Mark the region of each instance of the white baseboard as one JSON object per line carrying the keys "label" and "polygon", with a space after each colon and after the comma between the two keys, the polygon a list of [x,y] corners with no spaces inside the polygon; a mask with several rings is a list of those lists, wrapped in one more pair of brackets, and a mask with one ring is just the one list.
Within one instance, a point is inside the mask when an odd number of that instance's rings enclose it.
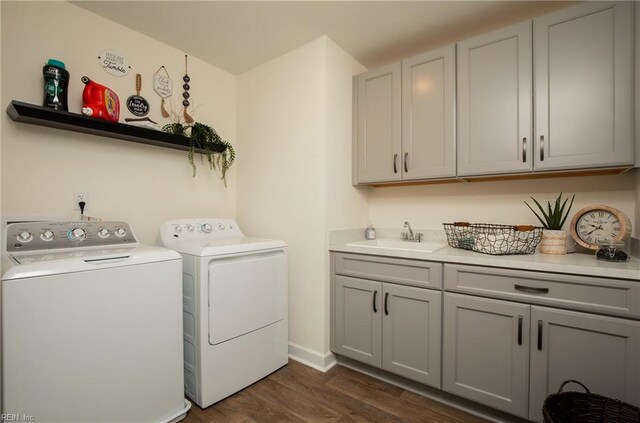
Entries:
{"label": "white baseboard", "polygon": [[325,372],[335,366],[337,362],[334,354],[330,352],[323,354],[319,352],[297,344],[289,342],[289,357],[294,360],[320,371]]}

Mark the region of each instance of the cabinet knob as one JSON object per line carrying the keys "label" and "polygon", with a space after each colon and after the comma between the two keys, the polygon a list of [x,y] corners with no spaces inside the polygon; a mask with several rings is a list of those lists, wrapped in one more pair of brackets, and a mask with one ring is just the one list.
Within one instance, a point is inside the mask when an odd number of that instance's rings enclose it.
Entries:
{"label": "cabinet knob", "polygon": [[393,166],[394,174],[397,174],[397,158],[398,154],[396,153],[393,158]]}
{"label": "cabinet knob", "polygon": [[409,152],[405,152],[404,157],[404,172],[407,173],[408,173],[408,162],[407,164],[408,156]]}
{"label": "cabinet knob", "polygon": [[540,138],[540,161],[544,161],[544,135],[541,135]]}
{"label": "cabinet knob", "polygon": [[527,161],[527,139],[525,136],[522,141],[522,151],[523,163],[526,163]]}

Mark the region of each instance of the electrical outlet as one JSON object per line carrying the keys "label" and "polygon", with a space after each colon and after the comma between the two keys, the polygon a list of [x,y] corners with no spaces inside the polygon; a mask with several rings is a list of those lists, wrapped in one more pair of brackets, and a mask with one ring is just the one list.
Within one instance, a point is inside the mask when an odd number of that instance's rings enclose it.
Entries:
{"label": "electrical outlet", "polygon": [[88,196],[88,192],[86,191],[78,191],[73,193],[73,209],[76,210],[80,210],[79,203],[79,202],[84,201],[85,203],[84,211],[86,212],[88,209],[88,203],[89,205]]}

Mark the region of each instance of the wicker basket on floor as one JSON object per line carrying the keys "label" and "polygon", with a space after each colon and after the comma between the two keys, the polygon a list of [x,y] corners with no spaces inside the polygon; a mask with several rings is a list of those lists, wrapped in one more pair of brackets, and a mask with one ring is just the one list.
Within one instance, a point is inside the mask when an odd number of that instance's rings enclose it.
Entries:
{"label": "wicker basket on floor", "polygon": [[[631,405],[624,402],[592,393],[584,384],[574,380],[567,380],[561,384],[558,393],[548,396],[543,405],[544,423],[640,423],[640,408]],[[581,386],[586,392],[563,392],[563,388],[569,383],[575,383]]]}

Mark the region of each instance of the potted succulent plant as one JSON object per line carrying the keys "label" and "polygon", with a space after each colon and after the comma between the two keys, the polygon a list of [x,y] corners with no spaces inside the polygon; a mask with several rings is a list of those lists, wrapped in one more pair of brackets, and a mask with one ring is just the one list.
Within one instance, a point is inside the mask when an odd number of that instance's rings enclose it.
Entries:
{"label": "potted succulent plant", "polygon": [[201,153],[206,157],[211,169],[216,171],[216,167],[220,169],[222,174],[221,178],[226,186],[226,173],[235,161],[235,151],[230,143],[222,139],[216,131],[210,126],[197,122],[190,124],[183,124],[178,122],[165,125],[162,129],[165,132],[188,137],[189,141],[188,160],[192,167],[194,178],[196,175],[196,164],[194,160],[195,153]]}
{"label": "potted succulent plant", "polygon": [[547,202],[546,210],[533,196],[531,198],[539,210],[541,214],[539,214],[526,202],[524,202],[542,224],[544,228],[539,251],[546,254],[566,254],[567,248],[567,233],[562,228],[567,218],[573,204],[575,194],[573,195],[567,209],[568,197],[562,201],[562,192],[553,203]]}

